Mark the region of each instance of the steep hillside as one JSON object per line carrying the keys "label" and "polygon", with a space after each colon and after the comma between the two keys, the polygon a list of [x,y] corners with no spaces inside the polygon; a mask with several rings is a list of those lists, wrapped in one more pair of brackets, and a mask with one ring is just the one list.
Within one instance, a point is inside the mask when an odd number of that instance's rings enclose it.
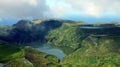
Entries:
{"label": "steep hillside", "polygon": [[25,46],[27,47],[17,46],[13,45],[15,46],[12,45],[11,47],[11,45],[0,44],[0,63],[4,63],[4,66],[2,67],[6,66],[5,67],[7,66],[10,67],[8,66],[13,67],[49,67],[54,66],[58,67],[59,65],[59,61],[56,57],[45,53],[39,52],[32,48]]}
{"label": "steep hillside", "polygon": [[[10,27],[10,30],[8,27],[5,31],[4,28],[0,28],[1,29],[2,29],[0,32],[3,33],[2,31],[3,31],[7,34],[4,34],[0,35],[0,40],[5,41],[9,43],[19,44],[20,45],[22,44],[27,45],[25,44],[29,45],[34,42],[45,43],[46,43],[46,39],[47,40],[45,37],[48,33],[49,35],[49,32],[60,27],[61,29],[62,24],[65,24],[70,27],[72,26],[70,25],[75,26],[77,25],[81,22],[76,21],[66,20],[42,20],[39,19],[31,21],[27,20],[23,20],[17,21],[19,22],[15,24]],[[80,23],[83,24],[83,22]]]}
{"label": "steep hillside", "polygon": [[71,23],[73,24],[67,23],[63,23],[63,25],[59,28],[53,30],[49,32],[49,33],[46,37],[48,41],[48,45],[49,44],[59,47],[64,50],[64,52],[68,54],[75,50],[76,49],[80,47],[81,47],[81,43],[80,42],[88,35],[84,35],[84,34],[77,26],[82,24],[84,23],[76,23],[78,24]]}
{"label": "steep hillside", "polygon": [[46,41],[45,37],[49,31],[59,27],[63,24],[62,23],[56,20],[50,20],[42,21],[42,22],[37,24],[32,21],[26,20],[20,20],[19,22],[13,25],[11,30],[5,32],[9,33],[8,34],[4,36],[2,35],[0,35],[0,40],[2,40],[10,43],[19,44],[28,44],[35,41],[39,41],[41,43],[47,42]]}
{"label": "steep hillside", "polygon": [[9,26],[0,26],[0,36],[3,35],[7,35],[7,31],[10,31],[8,30],[13,29]]}
{"label": "steep hillside", "polygon": [[73,67],[74,65],[74,67],[79,66],[84,67],[88,66],[86,67],[118,67],[120,66],[119,62],[120,64],[120,37],[110,36],[99,36],[101,37],[95,36],[90,36],[86,38],[82,43],[82,44],[81,48],[71,54],[65,58],[62,62],[62,64],[69,67]]}
{"label": "steep hillside", "polygon": [[[103,24],[95,26],[96,25],[88,24],[83,25],[79,24],[75,25],[76,24],[68,24],[66,23],[61,26],[61,27],[54,30],[50,31],[47,37],[48,39],[48,43],[52,45],[59,47],[64,50],[64,52],[68,54],[65,59],[61,62],[61,65],[64,67],[119,67],[120,57],[119,58],[120,52],[120,38],[119,34],[120,32],[120,28],[117,26],[113,24]],[[86,26],[85,28],[81,26]]]}

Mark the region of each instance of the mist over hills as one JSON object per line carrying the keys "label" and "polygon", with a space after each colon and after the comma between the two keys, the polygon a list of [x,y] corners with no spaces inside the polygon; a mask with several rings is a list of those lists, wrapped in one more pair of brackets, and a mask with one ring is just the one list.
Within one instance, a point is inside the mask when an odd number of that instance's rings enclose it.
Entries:
{"label": "mist over hills", "polygon": [[1,40],[13,43],[20,44],[28,43],[39,40],[41,42],[45,42],[46,41],[45,36],[50,30],[60,27],[62,24],[60,21],[54,20],[42,21],[41,23],[37,23],[37,25],[35,21],[24,20],[20,20],[19,22],[11,26],[11,29],[8,29],[4,32],[7,32],[6,36],[4,33],[1,37],[0,35],[0,38]]}
{"label": "mist over hills", "polygon": [[[1,31],[0,40],[5,41],[10,43],[19,44],[26,44],[39,41],[41,43],[45,43],[47,41],[46,36],[49,32],[53,30],[63,26],[63,25],[68,24],[68,25],[72,23],[72,26],[76,28],[77,27],[79,28],[79,24],[81,27],[81,23],[84,27],[85,22],[76,21],[68,20],[54,20],[56,19],[46,20],[37,19],[35,20],[31,20],[33,21],[27,20],[21,20],[11,26],[9,26],[1,28]],[[90,33],[89,34],[97,33],[102,34],[100,33],[105,33],[109,35],[110,33],[113,34],[111,33],[118,35],[119,35],[120,31],[119,33],[119,26],[118,28],[114,26],[117,26],[113,24],[115,23],[110,23],[112,24],[105,25],[104,27],[108,26],[112,27],[107,29],[102,30],[103,28],[98,30],[94,29],[93,30],[85,29],[79,29],[82,30],[83,32],[87,32],[84,34],[88,33],[86,34]],[[108,31],[105,30],[111,30],[112,31]],[[111,25],[114,27],[109,26]],[[114,29],[114,32],[110,32],[113,31]],[[93,25],[95,24],[90,24]],[[3,33],[2,30],[4,31]],[[107,32],[103,32],[105,31],[106,31]]]}

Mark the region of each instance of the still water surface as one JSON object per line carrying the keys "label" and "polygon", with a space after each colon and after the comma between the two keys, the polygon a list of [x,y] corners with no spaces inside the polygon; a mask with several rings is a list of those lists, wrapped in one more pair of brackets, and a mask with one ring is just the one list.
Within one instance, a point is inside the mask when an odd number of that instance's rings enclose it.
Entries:
{"label": "still water surface", "polygon": [[58,59],[62,60],[66,55],[61,49],[53,47],[49,45],[43,45],[36,48],[36,49],[41,52],[42,52],[56,56]]}

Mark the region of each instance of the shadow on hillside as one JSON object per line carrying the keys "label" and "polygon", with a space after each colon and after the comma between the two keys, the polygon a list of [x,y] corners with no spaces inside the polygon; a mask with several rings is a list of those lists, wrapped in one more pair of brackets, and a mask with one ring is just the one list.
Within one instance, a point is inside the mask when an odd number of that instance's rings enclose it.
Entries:
{"label": "shadow on hillside", "polygon": [[45,37],[48,33],[48,32],[61,26],[62,24],[60,21],[54,20],[43,21],[37,24],[34,24],[34,22],[27,20],[22,20],[20,21],[16,24],[13,25],[11,30],[5,32],[9,33],[6,35],[2,35],[0,36],[0,40],[4,41],[5,42],[17,44],[27,44],[33,42],[39,41],[41,43],[45,43],[46,42],[46,38]]}

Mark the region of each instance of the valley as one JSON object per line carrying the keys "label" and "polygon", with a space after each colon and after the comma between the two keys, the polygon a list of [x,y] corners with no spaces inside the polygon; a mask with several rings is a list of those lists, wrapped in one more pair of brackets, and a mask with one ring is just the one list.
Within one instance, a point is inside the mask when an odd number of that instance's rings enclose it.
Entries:
{"label": "valley", "polygon": [[118,67],[120,66],[119,61],[120,63],[120,56],[119,58],[120,52],[120,25],[116,23],[112,23],[96,24],[87,24],[84,22],[77,21],[63,20],[36,20],[32,21],[26,20],[20,20],[19,22],[11,26],[7,27],[0,27],[0,64],[1,66],[10,67],[8,66],[15,67]]}

